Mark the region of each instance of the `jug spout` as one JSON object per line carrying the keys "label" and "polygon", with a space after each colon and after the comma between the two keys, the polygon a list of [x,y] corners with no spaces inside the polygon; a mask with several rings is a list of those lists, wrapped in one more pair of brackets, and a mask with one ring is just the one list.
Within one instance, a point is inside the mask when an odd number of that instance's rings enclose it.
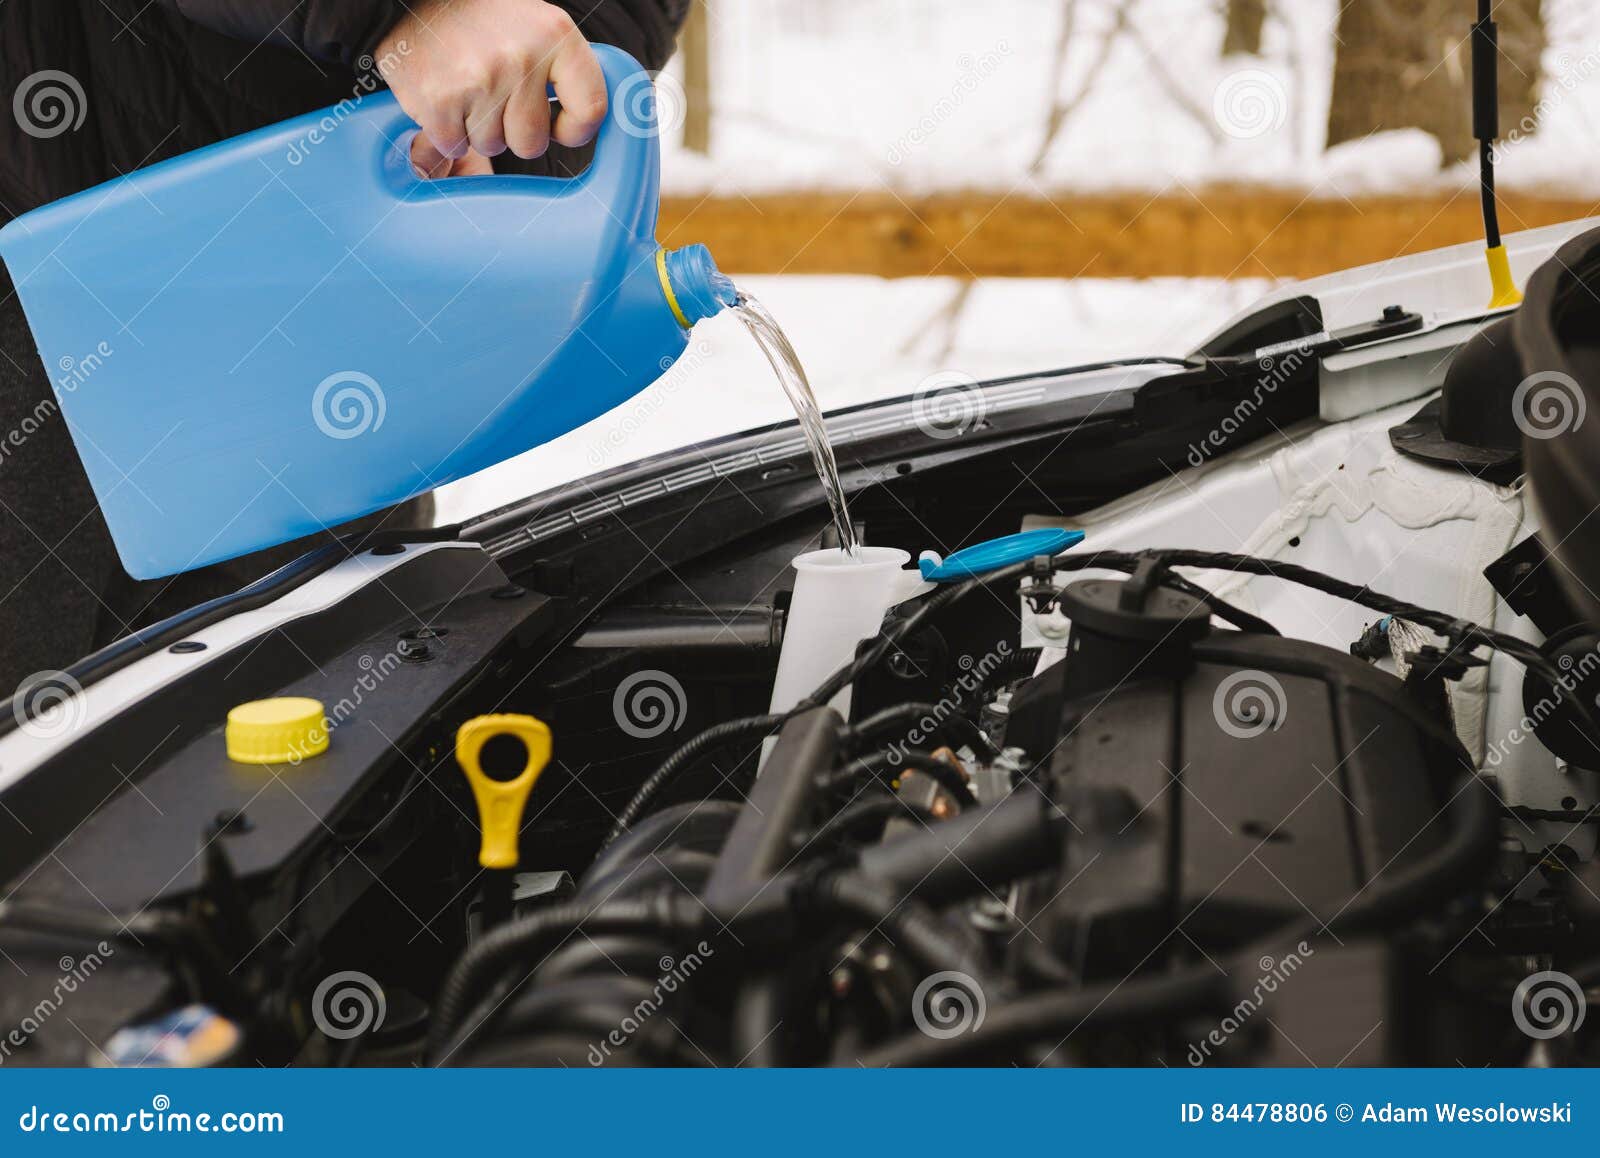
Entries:
{"label": "jug spout", "polygon": [[661,248],[657,253],[657,271],[665,297],[678,323],[685,329],[738,303],[738,292],[731,279],[718,269],[705,245],[694,244],[670,251]]}

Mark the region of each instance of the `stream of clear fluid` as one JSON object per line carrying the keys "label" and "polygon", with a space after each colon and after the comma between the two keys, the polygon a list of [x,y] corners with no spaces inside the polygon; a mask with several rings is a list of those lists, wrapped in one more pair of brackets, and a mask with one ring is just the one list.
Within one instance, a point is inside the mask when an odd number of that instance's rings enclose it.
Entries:
{"label": "stream of clear fluid", "polygon": [[772,368],[795,412],[829,504],[840,545],[848,555],[856,555],[858,545],[840,480],[835,456],[828,438],[822,414],[798,357],[781,328],[759,301],[741,292],[734,311],[761,349]]}

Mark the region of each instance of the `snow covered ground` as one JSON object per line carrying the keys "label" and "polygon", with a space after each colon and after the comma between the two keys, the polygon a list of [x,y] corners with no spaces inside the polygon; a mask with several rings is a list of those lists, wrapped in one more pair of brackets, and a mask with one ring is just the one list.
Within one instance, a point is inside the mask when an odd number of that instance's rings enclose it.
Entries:
{"label": "snow covered ground", "polygon": [[[1202,0],[1009,0],[976,4],[963,0],[738,0],[709,6],[714,120],[710,159],[679,147],[683,106],[676,62],[659,85],[665,136],[664,175],[667,192],[691,194],[826,188],[920,192],[961,188],[1052,191],[1135,187],[1155,191],[1220,182],[1264,182],[1337,195],[1461,186],[1475,179],[1466,165],[1440,173],[1438,143],[1421,131],[1399,130],[1323,151],[1339,0],[1281,0],[1266,23],[1261,56],[1220,56],[1223,5]],[[1546,0],[1545,94],[1534,135],[1509,124],[1501,174],[1505,187],[1600,193],[1600,9],[1590,0]],[[1048,108],[1058,97],[1072,106],[1051,148],[1040,157]],[[1074,12],[1065,69],[1054,69],[1057,42],[1067,10]],[[1465,40],[1473,5],[1463,2],[1460,40]],[[1117,10],[1127,12],[1126,28],[1116,26]]]}
{"label": "snow covered ground", "polygon": [[[1156,279],[1146,281],[1023,279],[963,283],[950,279],[881,279],[868,277],[739,277],[740,286],[764,302],[784,327],[804,364],[824,410],[909,394],[934,375],[967,375],[980,379],[1067,366],[1117,357],[1184,354],[1217,326],[1271,288],[1265,281]],[[681,446],[794,417],[764,360],[737,320],[725,314],[699,325],[674,369],[629,402],[547,445],[436,492],[439,522],[454,522],[580,477]]]}

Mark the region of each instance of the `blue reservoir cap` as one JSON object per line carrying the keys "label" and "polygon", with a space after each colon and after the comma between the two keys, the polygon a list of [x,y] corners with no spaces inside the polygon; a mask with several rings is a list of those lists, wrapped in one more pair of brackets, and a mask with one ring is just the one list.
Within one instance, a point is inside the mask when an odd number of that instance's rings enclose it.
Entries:
{"label": "blue reservoir cap", "polygon": [[959,550],[943,561],[925,556],[918,561],[923,579],[930,582],[946,582],[969,579],[1044,555],[1053,556],[1081,542],[1085,536],[1081,530],[1043,528],[1009,535]]}

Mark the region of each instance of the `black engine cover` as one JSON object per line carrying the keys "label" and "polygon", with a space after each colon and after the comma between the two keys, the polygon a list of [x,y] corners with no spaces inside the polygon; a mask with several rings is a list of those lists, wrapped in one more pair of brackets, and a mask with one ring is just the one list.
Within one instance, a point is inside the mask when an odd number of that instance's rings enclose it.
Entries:
{"label": "black engine cover", "polygon": [[1157,666],[1110,667],[1098,687],[1093,667],[1104,654],[1076,625],[1068,660],[1040,676],[1019,696],[1008,741],[1026,747],[1076,823],[1060,878],[1037,886],[1030,925],[1045,941],[1028,954],[1045,971],[1117,976],[1166,956],[1225,951],[1292,919],[1332,915],[1375,878],[1429,852],[1444,836],[1445,787],[1471,767],[1455,736],[1413,701],[1398,680],[1345,654],[1314,644],[1265,635],[1221,631],[1185,641],[1177,659],[1168,648]]}

